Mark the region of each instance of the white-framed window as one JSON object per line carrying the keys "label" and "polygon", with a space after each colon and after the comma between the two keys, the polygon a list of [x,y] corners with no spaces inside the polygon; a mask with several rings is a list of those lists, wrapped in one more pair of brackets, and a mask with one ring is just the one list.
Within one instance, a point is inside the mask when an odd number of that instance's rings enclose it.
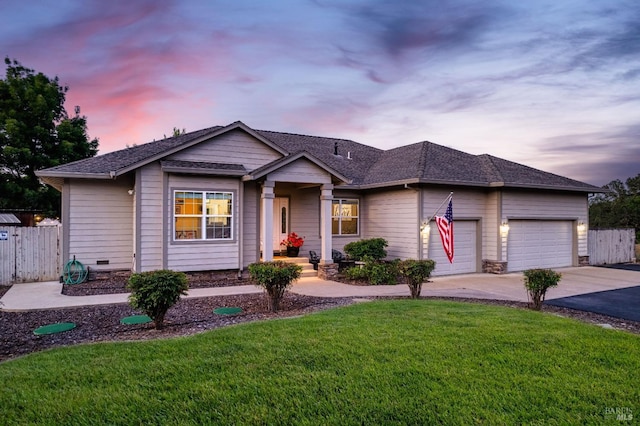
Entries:
{"label": "white-framed window", "polygon": [[355,235],[359,234],[359,199],[334,199],[332,203],[332,235]]}
{"label": "white-framed window", "polygon": [[174,240],[233,240],[233,193],[217,191],[190,191],[176,190],[173,197],[174,211]]}

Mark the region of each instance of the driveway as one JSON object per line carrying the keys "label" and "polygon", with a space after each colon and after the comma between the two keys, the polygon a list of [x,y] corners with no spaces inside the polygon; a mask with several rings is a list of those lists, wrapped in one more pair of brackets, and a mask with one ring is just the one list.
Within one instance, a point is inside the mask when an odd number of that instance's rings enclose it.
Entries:
{"label": "driveway", "polygon": [[[607,315],[618,318],[640,322],[640,265],[635,264],[627,264],[623,265],[610,265],[600,268],[590,268],[594,273],[598,277],[604,278],[610,275],[610,278],[619,277],[623,283],[628,283],[632,285],[624,288],[592,292],[578,295],[548,299],[545,304],[575,309]],[[563,285],[562,280],[559,286]]]}

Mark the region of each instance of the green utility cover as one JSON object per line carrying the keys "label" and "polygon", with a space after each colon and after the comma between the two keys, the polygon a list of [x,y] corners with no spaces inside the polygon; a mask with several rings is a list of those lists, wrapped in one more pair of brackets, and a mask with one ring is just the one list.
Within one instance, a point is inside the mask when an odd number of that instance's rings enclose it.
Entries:
{"label": "green utility cover", "polygon": [[129,316],[121,319],[119,323],[129,325],[138,324],[142,324],[147,323],[152,321],[152,320],[149,316],[145,315],[136,315],[132,316]]}
{"label": "green utility cover", "polygon": [[213,312],[217,314],[226,315],[233,315],[242,312],[242,308],[236,307],[221,307],[220,308],[216,308]]}
{"label": "green utility cover", "polygon": [[71,330],[76,327],[76,324],[67,322],[68,323],[59,323],[51,324],[39,327],[32,332],[36,335],[43,335],[59,333]]}

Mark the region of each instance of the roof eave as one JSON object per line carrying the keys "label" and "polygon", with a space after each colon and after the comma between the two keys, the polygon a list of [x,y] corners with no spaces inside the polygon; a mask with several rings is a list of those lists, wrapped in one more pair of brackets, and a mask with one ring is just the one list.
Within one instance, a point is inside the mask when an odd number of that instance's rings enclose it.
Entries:
{"label": "roof eave", "polygon": [[35,172],[36,176],[43,179],[50,178],[66,178],[89,179],[115,179],[120,173],[113,171],[106,173],[97,173],[75,172],[50,172],[43,170]]}
{"label": "roof eave", "polygon": [[555,185],[533,184],[507,183],[502,182],[497,185],[492,184],[489,186],[496,187],[512,188],[533,189],[543,190],[560,191],[578,192],[589,193],[594,193],[607,192],[602,189],[595,187],[585,187],[571,186]]}

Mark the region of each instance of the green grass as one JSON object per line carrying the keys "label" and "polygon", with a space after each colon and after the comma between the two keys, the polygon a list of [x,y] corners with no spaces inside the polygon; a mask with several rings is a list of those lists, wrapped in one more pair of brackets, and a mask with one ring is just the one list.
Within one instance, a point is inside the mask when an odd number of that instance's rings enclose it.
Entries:
{"label": "green grass", "polygon": [[603,424],[620,424],[607,415],[607,410],[626,409],[640,416],[640,337],[631,334],[609,330],[542,313],[475,304],[419,300],[398,300],[366,303],[296,318],[233,326],[185,338],[145,342],[94,344],[51,350],[0,364],[0,423],[6,424],[342,424]]}

